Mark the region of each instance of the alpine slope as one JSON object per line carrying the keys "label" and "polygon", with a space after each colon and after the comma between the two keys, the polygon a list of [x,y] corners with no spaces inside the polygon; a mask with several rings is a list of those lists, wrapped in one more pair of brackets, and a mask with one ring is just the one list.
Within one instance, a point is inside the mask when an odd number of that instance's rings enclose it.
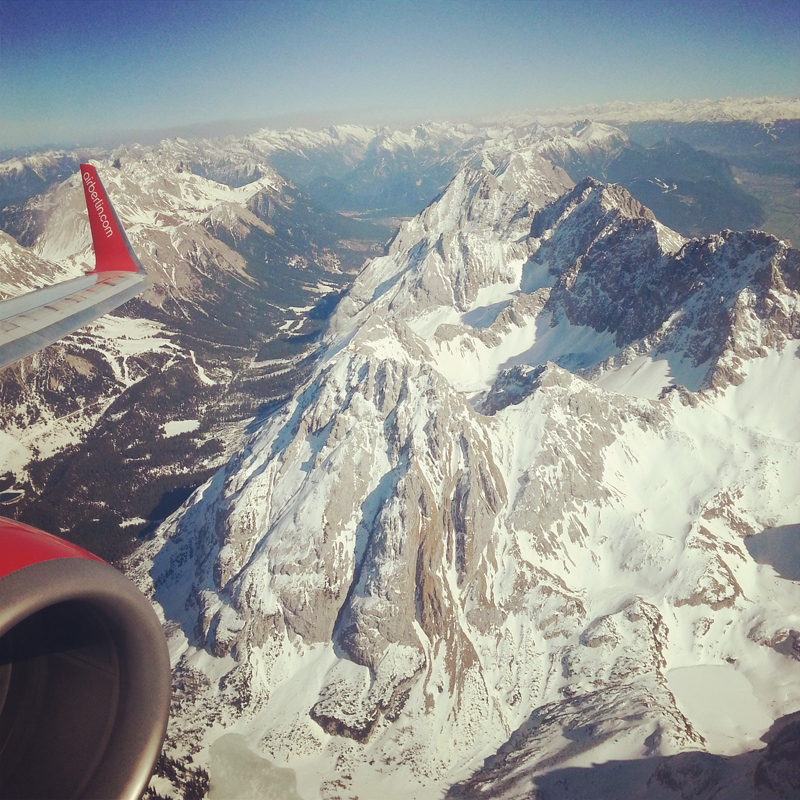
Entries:
{"label": "alpine slope", "polygon": [[[127,562],[126,569],[162,613],[173,657],[175,692],[167,749],[172,764],[191,762],[209,771],[212,791],[235,796],[238,787],[280,781],[291,798],[569,797],[784,797],[792,785],[800,698],[800,571],[790,555],[800,533],[800,252],[767,233],[726,231],[690,241],[663,225],[622,187],[587,179],[575,184],[536,150],[485,153],[459,170],[438,199],[403,225],[385,254],[368,262],[332,316],[320,362],[287,404],[255,426],[245,447],[188,499]],[[162,771],[150,791],[175,794],[178,780]]]}

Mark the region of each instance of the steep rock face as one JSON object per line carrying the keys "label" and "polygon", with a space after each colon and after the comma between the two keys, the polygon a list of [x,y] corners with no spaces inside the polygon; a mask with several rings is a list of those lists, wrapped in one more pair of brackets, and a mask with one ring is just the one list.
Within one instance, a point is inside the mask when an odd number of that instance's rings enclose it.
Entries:
{"label": "steep rock face", "polygon": [[665,279],[670,273],[664,239],[652,214],[619,186],[606,187],[588,178],[551,208],[534,219],[531,234],[543,242],[533,260],[559,275],[549,299],[550,306],[563,309],[572,325],[587,325],[600,332],[608,331],[616,335],[617,345],[623,345],[642,337],[665,317],[661,299],[685,288],[680,276],[670,276],[672,285]]}
{"label": "steep rock face", "polygon": [[518,283],[522,266],[530,254],[525,240],[531,217],[543,203],[560,195],[572,183],[566,175],[548,168],[544,174],[533,168],[525,172],[526,180],[507,178],[525,162],[521,155],[517,164],[513,159],[490,172],[467,168],[458,173],[441,196],[419,215],[401,226],[385,257],[374,260],[361,274],[339,306],[331,324],[334,330],[346,331],[357,323],[359,311],[376,301],[400,318],[418,321],[427,314],[438,310],[466,312],[475,302],[481,290],[501,284],[511,285]]}
{"label": "steep rock face", "polygon": [[690,388],[720,387],[741,378],[734,365],[765,352],[764,347],[781,348],[786,340],[797,338],[797,252],[770,235],[759,232],[738,233],[728,232],[686,243],[663,229],[650,213],[619,187],[603,187],[589,178],[533,219],[532,234],[542,242],[532,261],[558,274],[546,307],[554,311],[554,324],[563,313],[571,323],[614,334],[616,346],[623,350],[635,344],[628,355],[652,348],[655,355],[670,354],[690,362],[694,368],[706,365],[705,375]]}
{"label": "steep rock face", "polygon": [[[530,236],[503,252],[492,251],[493,272],[471,268],[471,274],[487,289],[494,279],[493,307],[478,301],[479,288],[458,304],[456,314],[441,295],[426,295],[425,305],[417,304],[411,324],[419,333],[435,330],[434,352],[439,367],[452,381],[485,390],[503,364],[551,360],[599,380],[603,371],[640,367],[643,359],[664,364],[659,391],[676,382],[693,390],[712,386],[719,390],[742,379],[741,365],[748,359],[796,338],[797,301],[796,292],[797,254],[787,244],[760,232],[736,233],[728,232],[688,242],[660,224],[621,187],[606,187],[589,178],[534,216]],[[444,268],[424,259],[414,262],[419,286],[438,279]],[[388,269],[375,261],[358,279],[372,288]],[[450,372],[451,366],[465,358],[473,360],[474,382]],[[565,326],[576,333],[583,328],[593,339],[593,349],[564,337]],[[526,353],[520,343],[511,346],[510,329],[532,349]],[[505,293],[497,282],[499,276],[509,284]],[[395,268],[401,263],[396,257],[389,264]],[[657,397],[659,392],[652,389],[646,396]],[[595,337],[588,329],[608,336]]]}
{"label": "steep rock face", "polygon": [[[800,707],[800,684],[791,676],[798,587],[753,563],[742,537],[797,519],[799,440],[735,410],[751,402],[762,363],[767,387],[796,380],[797,253],[772,238],[750,232],[685,243],[619,188],[585,181],[539,212],[491,169],[464,170],[426,212],[403,226],[387,254],[367,266],[337,310],[316,373],[283,411],[267,418],[245,447],[140,549],[127,567],[163,610],[175,658],[178,687],[169,751],[201,759],[223,729],[243,732],[252,746],[297,771],[301,795],[329,797],[378,791],[384,796],[435,796],[497,754],[471,785],[495,797],[524,785],[530,776],[585,758],[670,754],[691,748],[742,753],[788,705]],[[723,686],[750,687],[757,719],[725,741],[682,688],[681,671],[712,663]],[[721,365],[736,353],[743,382],[705,389],[682,381],[675,365],[694,358],[690,379]],[[734,310],[753,294],[746,326],[711,304],[721,284],[734,291]],[[681,356],[659,361],[659,345]],[[692,338],[711,343],[695,355]],[[639,373],[655,373],[644,391]],[[783,683],[778,697],[768,673]]]}
{"label": "steep rock face", "polygon": [[[473,421],[476,414],[461,396],[450,392],[436,372],[410,359],[398,345],[396,336],[413,338],[408,331],[396,332],[378,323],[363,328],[348,346],[353,357],[325,369],[292,409],[232,474],[221,491],[224,499],[212,549],[218,551],[210,569],[224,606],[207,607],[206,590],[195,593],[190,604],[198,608],[198,643],[220,658],[232,651],[241,659],[270,640],[299,639],[306,643],[337,641],[352,662],[369,670],[352,676],[331,675],[311,713],[327,729],[361,740],[368,739],[381,714],[395,719],[408,698],[402,695],[426,663],[423,642],[437,640],[451,701],[458,705],[462,674],[478,666],[474,648],[461,629],[456,611],[458,586],[479,583],[484,561],[496,561],[491,538],[494,517],[507,498],[502,476],[493,463],[486,435]],[[395,346],[398,358],[374,360],[375,351]],[[155,575],[156,594],[170,592],[170,581]],[[269,458],[277,442],[283,441],[277,460]],[[364,685],[364,674],[375,676]]]}

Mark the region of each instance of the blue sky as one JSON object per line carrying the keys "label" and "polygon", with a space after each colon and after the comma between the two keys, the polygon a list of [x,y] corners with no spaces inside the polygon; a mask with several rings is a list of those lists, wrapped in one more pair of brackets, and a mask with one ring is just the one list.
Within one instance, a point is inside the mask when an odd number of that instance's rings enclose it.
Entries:
{"label": "blue sky", "polygon": [[800,94],[800,13],[795,2],[600,0],[494,0],[487,2],[460,0],[341,2],[242,0],[113,0],[0,0],[0,146],[32,146],[44,143],[89,143],[109,137],[130,138],[144,131],[231,120],[262,120],[278,126],[296,124],[320,125],[352,121],[392,123],[417,119],[455,119],[534,108],[616,100],[638,101],[771,95],[788,97]]}

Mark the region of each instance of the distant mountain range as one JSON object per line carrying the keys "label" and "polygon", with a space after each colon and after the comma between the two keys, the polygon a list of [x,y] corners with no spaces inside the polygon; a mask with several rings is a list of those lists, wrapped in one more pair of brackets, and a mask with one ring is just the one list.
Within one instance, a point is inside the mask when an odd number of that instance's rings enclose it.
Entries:
{"label": "distant mountain range", "polygon": [[[196,174],[237,188],[273,169],[331,210],[377,216],[416,215],[438,194],[464,164],[476,165],[485,157],[498,161],[521,149],[536,153],[564,168],[575,181],[587,175],[624,184],[640,201],[652,204],[665,222],[686,235],[710,233],[725,227],[737,229],[759,226],[765,219],[761,201],[743,190],[724,155],[731,149],[731,127],[752,140],[752,122],[728,123],[716,156],[696,149],[688,140],[697,139],[697,130],[683,132],[678,123],[664,129],[665,136],[657,143],[652,136],[659,122],[628,128],[646,140],[646,148],[629,139],[621,130],[597,121],[544,127],[536,122],[525,125],[498,124],[482,126],[427,123],[405,131],[344,125],[321,131],[294,130],[279,132],[265,130],[250,136],[217,140],[166,140],[158,148],[129,145],[101,155],[111,161],[144,158],[146,153],[181,165]],[[0,164],[0,206],[3,210],[3,228],[24,243],[32,243],[34,232],[25,228],[28,220],[17,220],[20,204],[70,174],[81,157],[101,157],[99,150],[82,153],[37,154]],[[763,168],[786,156],[786,146],[796,145],[797,124],[780,123],[773,129],[785,132],[763,136],[755,145]],[[705,148],[713,137],[703,137]]]}

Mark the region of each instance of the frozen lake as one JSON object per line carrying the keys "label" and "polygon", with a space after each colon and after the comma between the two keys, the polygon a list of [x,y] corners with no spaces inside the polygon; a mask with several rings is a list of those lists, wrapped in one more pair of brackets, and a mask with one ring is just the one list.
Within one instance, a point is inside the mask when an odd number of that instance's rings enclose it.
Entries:
{"label": "frozen lake", "polygon": [[296,779],[294,770],[276,766],[250,749],[244,736],[232,733],[221,736],[210,747],[210,767],[209,771],[210,783],[209,800],[302,800],[296,791]]}
{"label": "frozen lake", "polygon": [[800,581],[800,524],[794,524],[771,529],[749,537],[745,541],[745,545],[749,553],[757,563],[771,565],[781,577],[793,580]]}
{"label": "frozen lake", "polygon": [[705,739],[709,752],[725,755],[736,755],[743,752],[764,747],[759,737],[771,727],[773,719],[755,696],[753,687],[746,677],[732,667],[724,665],[697,665],[669,670],[665,675],[669,687],[675,697],[678,708]]}

